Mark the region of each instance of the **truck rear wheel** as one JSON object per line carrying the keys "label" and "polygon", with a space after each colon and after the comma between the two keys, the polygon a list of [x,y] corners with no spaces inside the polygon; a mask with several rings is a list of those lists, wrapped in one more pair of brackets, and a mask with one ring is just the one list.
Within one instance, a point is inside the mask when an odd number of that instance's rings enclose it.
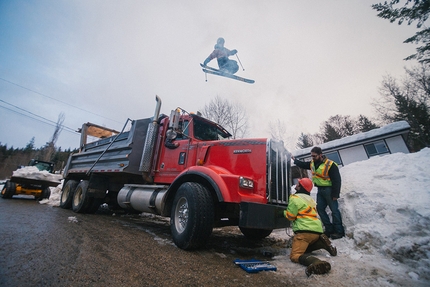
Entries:
{"label": "truck rear wheel", "polygon": [[64,209],[69,209],[72,207],[72,203],[74,192],[79,182],[75,180],[68,180],[63,187],[60,199],[60,207]]}
{"label": "truck rear wheel", "polygon": [[257,229],[251,228],[239,227],[243,235],[249,239],[254,240],[260,240],[270,235],[272,231],[272,229],[266,230],[268,229]]}
{"label": "truck rear wheel", "polygon": [[10,199],[15,194],[16,188],[16,184],[12,182],[8,181],[6,181],[6,182],[2,190],[1,189],[1,194],[2,198],[6,199]]}
{"label": "truck rear wheel", "polygon": [[208,238],[212,233],[214,217],[214,204],[210,193],[205,187],[198,183],[188,182],[181,185],[178,190],[172,205],[170,224],[171,230],[174,243],[180,248],[186,250],[195,249],[203,246]]}
{"label": "truck rear wheel", "polygon": [[81,213],[85,213],[88,209],[90,205],[91,201],[90,196],[89,198],[88,191],[89,181],[87,180],[82,180],[78,185],[75,190],[73,197],[72,204],[72,208],[74,212]]}

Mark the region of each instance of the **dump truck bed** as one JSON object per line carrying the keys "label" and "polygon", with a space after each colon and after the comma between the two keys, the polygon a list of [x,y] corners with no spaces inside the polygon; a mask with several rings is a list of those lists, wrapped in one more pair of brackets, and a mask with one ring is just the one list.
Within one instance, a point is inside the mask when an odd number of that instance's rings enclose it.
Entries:
{"label": "dump truck bed", "polygon": [[64,178],[71,174],[86,173],[90,171],[93,173],[126,173],[140,175],[139,166],[143,151],[147,131],[151,118],[132,121],[131,130],[114,136],[89,143],[83,146],[81,152],[71,155],[64,171]]}

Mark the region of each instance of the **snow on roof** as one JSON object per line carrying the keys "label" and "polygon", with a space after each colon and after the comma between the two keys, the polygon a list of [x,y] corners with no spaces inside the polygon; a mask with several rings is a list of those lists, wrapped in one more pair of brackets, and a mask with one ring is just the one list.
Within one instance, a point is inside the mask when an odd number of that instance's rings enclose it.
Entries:
{"label": "snow on roof", "polygon": [[[410,125],[405,121],[398,121],[370,131],[357,134],[328,142],[318,145],[324,152],[327,150],[334,149],[334,148],[348,145],[380,137],[387,135],[405,132],[410,129]],[[309,154],[313,146],[307,148],[293,151],[292,153],[294,156],[298,156],[306,154]]]}

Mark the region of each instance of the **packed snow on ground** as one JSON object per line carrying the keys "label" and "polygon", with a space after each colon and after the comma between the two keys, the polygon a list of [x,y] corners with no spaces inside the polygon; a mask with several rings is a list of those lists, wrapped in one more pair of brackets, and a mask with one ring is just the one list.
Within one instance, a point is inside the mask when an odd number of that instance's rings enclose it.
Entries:
{"label": "packed snow on ground", "polygon": [[[333,269],[326,275],[313,275],[307,278],[304,271],[304,267],[289,260],[290,249],[286,247],[283,254],[276,256],[269,261],[278,268],[272,276],[294,278],[300,282],[325,286],[430,286],[430,148],[425,148],[419,152],[408,154],[398,153],[377,157],[373,157],[368,160],[353,163],[341,168],[342,184],[341,196],[339,202],[347,237],[332,241],[339,253],[336,257],[332,257],[324,250],[315,251],[314,256],[331,263]],[[51,198],[39,202],[58,207],[61,190],[61,185],[51,189]],[[292,235],[291,230],[275,230],[270,236],[281,239],[290,239]],[[315,189],[311,192],[315,198]]]}

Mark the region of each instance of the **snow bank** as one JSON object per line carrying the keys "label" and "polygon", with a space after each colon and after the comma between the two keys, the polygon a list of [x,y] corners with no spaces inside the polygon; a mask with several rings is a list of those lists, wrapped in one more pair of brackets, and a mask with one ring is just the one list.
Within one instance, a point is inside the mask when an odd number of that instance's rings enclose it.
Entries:
{"label": "snow bank", "polygon": [[392,257],[419,270],[421,274],[429,276],[430,264],[430,177],[429,173],[430,167],[430,149],[426,148],[419,152],[410,154],[398,153],[380,157],[375,157],[365,161],[355,162],[340,169],[342,180],[341,198],[339,201],[347,236],[353,239],[357,247],[364,249],[374,249],[381,253]]}

